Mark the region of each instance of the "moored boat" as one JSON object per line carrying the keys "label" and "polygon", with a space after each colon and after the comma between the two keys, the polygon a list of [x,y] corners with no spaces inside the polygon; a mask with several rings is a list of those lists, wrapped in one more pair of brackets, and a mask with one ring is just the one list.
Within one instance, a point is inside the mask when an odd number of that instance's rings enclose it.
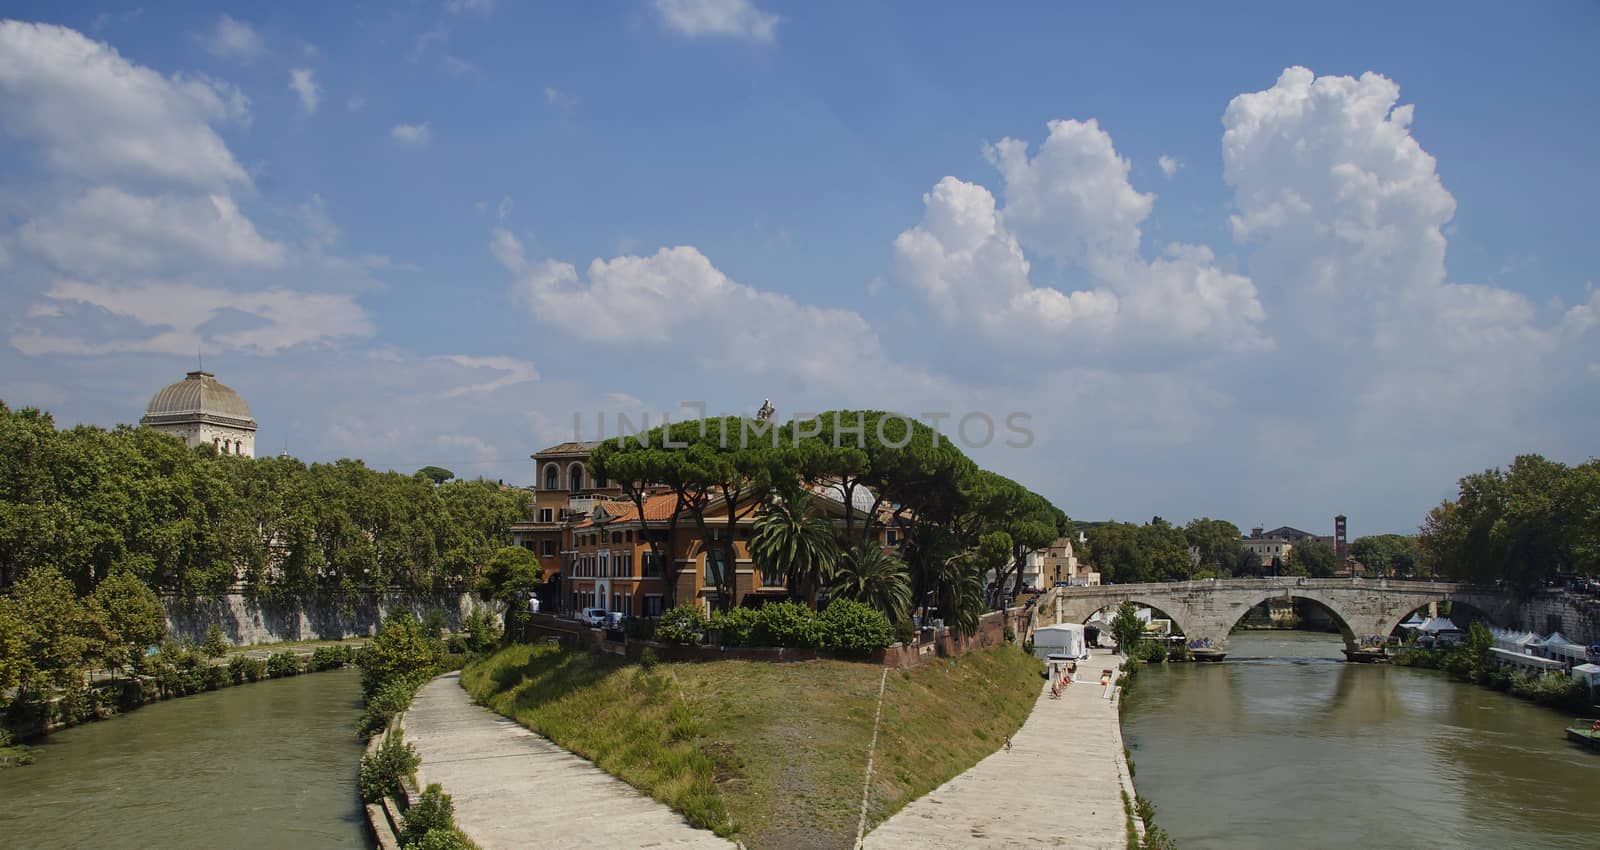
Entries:
{"label": "moored boat", "polygon": [[1566,737],[1571,741],[1585,746],[1590,749],[1600,751],[1600,720],[1580,719],[1575,720],[1573,725],[1566,728]]}

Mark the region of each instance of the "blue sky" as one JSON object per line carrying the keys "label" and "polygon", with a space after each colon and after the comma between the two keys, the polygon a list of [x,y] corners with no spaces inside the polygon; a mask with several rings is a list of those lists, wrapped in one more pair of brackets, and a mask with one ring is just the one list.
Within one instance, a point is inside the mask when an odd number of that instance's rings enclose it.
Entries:
{"label": "blue sky", "polygon": [[571,436],[573,413],[664,411],[687,399],[746,413],[770,395],[783,414],[842,406],[1033,415],[1034,446],[971,452],[1085,518],[1213,517],[1324,530],[1343,511],[1354,534],[1410,529],[1461,475],[1533,450],[1572,462],[1592,456],[1600,387],[1600,305],[1587,238],[1600,179],[1592,167],[1600,12],[1591,4],[1350,4],[1309,10],[1231,3],[1224,14],[1183,3],[1129,10],[1086,4],[778,4],[765,0],[642,0],[562,6],[454,0],[424,3],[133,6],[5,3],[0,57],[0,399],[53,409],[62,423],[135,421],[149,395],[205,354],[207,366],[248,398],[261,424],[259,447],[316,459],[353,456],[405,470],[435,462],[465,474],[531,482],[529,452]]}

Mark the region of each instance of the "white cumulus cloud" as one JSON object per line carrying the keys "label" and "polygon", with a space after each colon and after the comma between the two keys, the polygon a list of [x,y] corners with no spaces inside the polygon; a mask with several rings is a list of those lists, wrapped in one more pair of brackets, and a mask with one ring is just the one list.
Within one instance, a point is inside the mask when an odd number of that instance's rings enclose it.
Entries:
{"label": "white cumulus cloud", "polygon": [[235,19],[224,14],[210,31],[200,36],[201,41],[207,51],[217,57],[248,62],[260,56],[265,50],[264,42],[250,24]]}
{"label": "white cumulus cloud", "polygon": [[314,71],[308,68],[295,68],[290,70],[289,88],[295,92],[307,114],[312,114],[317,111],[321,95],[321,89],[316,81]]}
{"label": "white cumulus cloud", "polygon": [[672,30],[688,37],[717,36],[739,38],[765,43],[773,42],[780,19],[778,15],[758,9],[750,0],[655,0],[654,7],[663,24]]}
{"label": "white cumulus cloud", "polygon": [[[1154,261],[1141,257],[1142,223],[1151,212],[1156,196],[1138,192],[1129,181],[1129,162],[1117,154],[1109,134],[1094,121],[1050,121],[1048,137],[1031,157],[1026,142],[1006,138],[985,150],[1003,178],[1005,203],[1000,207],[989,189],[947,176],[925,197],[924,221],[895,240],[896,275],[953,326],[975,325],[991,343],[1007,347],[1088,351],[1119,348],[1186,345],[1203,349],[1262,350],[1273,344],[1260,327],[1266,316],[1249,278],[1219,268],[1210,248],[1173,243]],[[1093,287],[1069,291],[1035,283],[1029,254],[1084,273]]]}
{"label": "white cumulus cloud", "polygon": [[93,179],[127,175],[208,187],[250,183],[247,176],[212,126],[221,122],[249,120],[248,100],[234,87],[208,78],[180,75],[165,77],[151,69],[131,64],[106,44],[89,40],[74,30],[54,25],[0,21],[0,129],[38,144],[50,164],[65,173]]}
{"label": "white cumulus cloud", "polygon": [[1183,162],[1179,159],[1168,155],[1163,154],[1158,159],[1159,168],[1166,177],[1171,178],[1183,167]]}
{"label": "white cumulus cloud", "polygon": [[390,132],[391,138],[404,145],[419,147],[426,146],[432,137],[428,121],[418,124],[400,124],[393,127]]}

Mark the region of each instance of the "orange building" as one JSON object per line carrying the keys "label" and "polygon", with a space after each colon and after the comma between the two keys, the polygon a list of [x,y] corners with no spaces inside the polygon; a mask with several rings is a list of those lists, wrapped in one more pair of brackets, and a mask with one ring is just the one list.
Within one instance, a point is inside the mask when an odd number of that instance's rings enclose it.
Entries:
{"label": "orange building", "polygon": [[[727,506],[718,500],[706,507],[705,519],[714,541],[709,554],[692,516],[685,510],[673,521],[677,497],[669,491],[654,492],[646,497],[643,515],[617,484],[595,477],[589,467],[589,454],[598,443],[569,442],[533,454],[538,475],[532,519],[513,525],[513,540],[538,555],[547,587],[540,595],[551,609],[572,611],[595,607],[639,617],[659,616],[666,604],[666,570],[656,559],[649,541],[659,540],[663,558],[678,567],[674,603],[693,601],[707,611],[717,607],[719,593],[711,573],[726,551],[718,544],[727,532]],[[754,605],[788,596],[784,576],[759,571],[747,551],[757,513],[748,501],[736,501],[733,581],[734,605]],[[838,486],[811,486],[819,507],[843,529],[844,503]],[[853,495],[858,530],[873,506],[872,494],[859,486]],[[893,522],[881,522],[875,535],[884,546],[897,547],[902,538]],[[889,507],[879,505],[880,521],[889,518]]]}

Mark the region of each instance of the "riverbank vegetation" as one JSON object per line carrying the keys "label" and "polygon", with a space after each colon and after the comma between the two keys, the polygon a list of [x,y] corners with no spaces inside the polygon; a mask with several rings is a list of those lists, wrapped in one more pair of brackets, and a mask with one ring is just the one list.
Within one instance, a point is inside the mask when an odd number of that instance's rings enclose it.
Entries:
{"label": "riverbank vegetation", "polygon": [[1397,652],[1393,663],[1402,666],[1441,670],[1456,680],[1473,683],[1566,712],[1586,712],[1591,705],[1587,686],[1563,672],[1549,672],[1539,676],[1530,676],[1521,672],[1505,670],[1495,667],[1490,650],[1494,644],[1492,635],[1482,622],[1473,622],[1469,628],[1466,640],[1461,646],[1445,649],[1432,649],[1407,646]]}
{"label": "riverbank vegetation", "polygon": [[221,593],[236,585],[263,597],[296,598],[315,593],[355,593],[393,589],[429,594],[470,585],[495,550],[507,543],[510,524],[525,517],[530,494],[489,481],[436,481],[435,477],[374,471],[355,459],[308,466],[295,458],[220,456],[207,445],[191,449],[175,437],[128,425],[109,430],[87,425],[58,431],[50,414],[29,407],[14,411],[0,402],[0,588],[8,587],[36,568],[56,569],[80,595],[89,595],[107,577],[123,571],[155,590],[188,597]]}
{"label": "riverbank vegetation", "polygon": [[1495,468],[1459,478],[1457,499],[1442,503],[1427,514],[1419,541],[1423,564],[1439,574],[1465,581],[1503,584],[1514,591],[1527,594],[1561,573],[1600,575],[1600,458],[1571,467],[1536,455],[1521,455],[1506,469]]}
{"label": "riverbank vegetation", "polygon": [[237,654],[226,659],[212,640],[210,647],[166,637],[165,615],[153,591],[130,574],[118,571],[104,580],[86,597],[77,596],[71,583],[53,568],[38,568],[24,576],[0,604],[0,737],[26,737],[52,729],[122,713],[147,703],[255,681],[341,667],[355,660],[355,648],[348,645],[322,645],[305,659],[286,649],[263,659]]}
{"label": "riverbank vegetation", "polygon": [[869,828],[995,750],[1026,718],[1040,690],[1040,663],[1011,644],[936,661],[906,673],[857,662],[826,660],[781,664],[735,661],[630,664],[612,656],[541,645],[515,645],[467,665],[461,680],[476,701],[527,726],[684,814],[692,824],[738,838],[752,848],[851,847],[859,817],[866,760],[882,681],[882,717],[868,810]]}

